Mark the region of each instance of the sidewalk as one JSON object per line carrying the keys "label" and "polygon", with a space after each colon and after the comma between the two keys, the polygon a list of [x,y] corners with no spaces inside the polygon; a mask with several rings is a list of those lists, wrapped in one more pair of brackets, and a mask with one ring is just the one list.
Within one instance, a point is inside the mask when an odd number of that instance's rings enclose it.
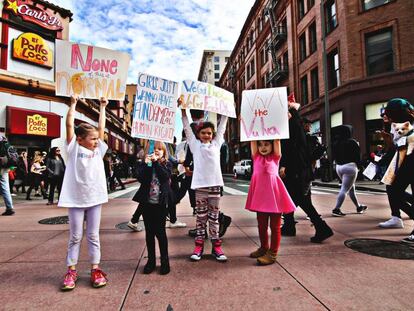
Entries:
{"label": "sidewalk", "polygon": [[[382,193],[386,193],[386,186],[378,181],[362,180],[363,181],[357,180],[355,184],[355,186],[356,190],[367,191],[377,192]],[[341,186],[338,180],[334,180],[329,182],[324,182],[319,179],[317,179],[312,182],[312,186],[317,186],[333,188],[338,188],[338,190]]]}
{"label": "sidewalk", "polygon": [[[84,239],[78,269],[80,276],[76,290],[62,293],[59,289],[65,269],[65,259],[68,234],[68,224],[44,225],[37,223],[42,219],[67,215],[67,210],[53,206],[46,206],[44,201],[26,201],[16,202],[14,216],[0,217],[0,291],[2,295],[0,310],[138,310],[142,311],[259,310],[412,310],[414,299],[411,291],[413,260],[391,259],[364,254],[345,247],[344,241],[356,238],[374,238],[398,242],[412,230],[412,222],[405,219],[406,228],[388,230],[377,228],[378,222],[388,218],[390,213],[385,194],[362,194],[359,199],[370,208],[365,215],[356,214],[349,200],[345,201],[343,209],[348,215],[342,218],[331,217],[330,212],[337,196],[333,194],[314,195],[313,200],[319,211],[335,232],[334,236],[321,244],[313,244],[308,241],[315,231],[301,210],[297,211],[297,237],[283,237],[276,265],[258,267],[248,254],[259,246],[256,215],[243,209],[247,197],[226,195],[221,200],[221,209],[234,219],[224,238],[223,248],[229,259],[227,263],[218,263],[210,254],[210,243],[206,242],[205,254],[200,262],[190,262],[189,258],[195,241],[187,236],[188,229],[196,224],[186,197],[177,209],[179,220],[187,223],[189,228],[177,229],[167,229],[171,268],[171,274],[160,276],[157,271],[149,275],[141,274],[146,261],[145,233],[119,229],[118,225],[128,222],[137,205],[129,199],[113,199],[103,207],[101,225],[102,269],[108,273],[109,283],[105,288],[93,289],[89,283],[89,269],[87,247]],[[136,183],[129,186],[136,190]],[[407,253],[412,248],[406,246]]]}

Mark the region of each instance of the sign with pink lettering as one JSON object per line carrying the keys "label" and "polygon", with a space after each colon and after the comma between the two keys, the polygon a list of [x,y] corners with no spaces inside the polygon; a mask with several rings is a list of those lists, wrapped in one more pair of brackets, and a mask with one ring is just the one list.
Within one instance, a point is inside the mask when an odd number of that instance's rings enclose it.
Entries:
{"label": "sign with pink lettering", "polygon": [[204,82],[188,80],[184,80],[181,88],[182,110],[187,108],[212,112],[234,118],[236,118],[234,99],[234,94],[226,90]]}
{"label": "sign with pink lettering", "polygon": [[288,115],[288,110],[287,91],[286,87],[281,87],[277,88],[273,88],[246,90],[242,92],[242,98],[240,122],[241,129],[240,131],[241,135],[240,141],[268,140],[289,138]]}
{"label": "sign with pink lettering", "polygon": [[56,95],[65,96],[70,96],[77,93],[82,98],[99,99],[101,96],[111,100],[124,100],[126,88],[126,84],[130,59],[130,55],[126,53],[120,52],[98,47],[60,40],[56,40],[56,71],[55,75]]}
{"label": "sign with pink lettering", "polygon": [[139,73],[138,78],[136,98],[134,103],[133,120],[131,131],[131,136],[134,137],[173,143],[175,122],[175,116],[177,107],[178,89],[178,82],[172,81],[143,73]]}

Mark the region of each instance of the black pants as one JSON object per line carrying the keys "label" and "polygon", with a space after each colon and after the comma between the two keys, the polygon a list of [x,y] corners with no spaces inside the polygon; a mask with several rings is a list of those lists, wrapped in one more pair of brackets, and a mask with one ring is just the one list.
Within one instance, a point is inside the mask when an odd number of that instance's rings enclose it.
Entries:
{"label": "black pants", "polygon": [[58,176],[56,177],[49,178],[49,191],[48,200],[49,202],[53,202],[54,198],[55,187],[58,191],[58,195],[60,196],[63,180],[63,176]]}
{"label": "black pants", "polygon": [[[287,176],[283,180],[288,191],[290,195],[296,206],[300,206],[305,213],[309,217],[313,224],[318,224],[323,221],[313,205],[311,199],[311,181],[306,181],[304,177],[299,174],[295,176]],[[284,220],[285,224],[289,225],[294,224],[294,212],[288,214],[284,214]]]}
{"label": "black pants", "polygon": [[160,253],[161,260],[168,258],[168,242],[165,228],[167,211],[166,207],[163,205],[146,203],[140,205],[142,209],[145,228],[146,236],[146,242],[148,254],[148,261],[155,261],[155,237],[157,237]]}
{"label": "black pants", "polygon": [[414,152],[406,157],[400,167],[397,171],[396,177],[394,181],[391,186],[386,187],[388,198],[392,213],[392,216],[400,217],[400,210],[404,211],[412,220],[414,217],[413,196],[405,191],[410,184],[413,191],[414,189]]}
{"label": "black pants", "polygon": [[119,174],[115,174],[115,172],[109,180],[110,188],[110,190],[116,190],[115,178],[117,180],[118,184],[121,188],[125,188],[125,186],[123,182],[122,182],[120,177]]}
{"label": "black pants", "polygon": [[190,203],[191,207],[195,208],[196,205],[195,190],[191,189],[192,176],[186,176],[182,179],[181,184],[179,189],[176,193],[176,202],[179,202],[185,195],[188,190],[190,201]]}
{"label": "black pants", "polygon": [[138,223],[139,221],[139,219],[143,212],[143,207],[142,209],[140,204],[139,203],[131,219],[131,222],[134,223]]}
{"label": "black pants", "polygon": [[42,175],[33,173],[34,174],[30,175],[30,185],[26,193],[26,198],[29,199],[30,197],[31,192],[34,188],[37,190],[39,186],[40,186],[43,197],[46,198],[46,193],[44,189],[41,185],[42,177]]}

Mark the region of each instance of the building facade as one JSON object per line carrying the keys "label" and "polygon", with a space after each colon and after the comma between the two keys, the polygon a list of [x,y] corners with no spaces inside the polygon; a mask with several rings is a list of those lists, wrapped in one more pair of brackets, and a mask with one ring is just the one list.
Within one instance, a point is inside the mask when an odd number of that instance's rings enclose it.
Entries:
{"label": "building facade", "polygon": [[[55,96],[55,80],[54,65],[55,39],[68,40],[69,36],[69,26],[73,16],[70,11],[43,0],[6,0],[0,2],[0,34],[0,134],[6,135],[11,143],[20,151],[26,150],[31,155],[36,150],[46,151],[51,147],[58,146],[63,148],[66,136],[65,117],[69,108],[69,98]],[[106,139],[110,148],[125,156],[134,153],[135,149],[134,140],[130,137],[127,126],[124,122],[124,102],[110,101],[107,111],[107,118]],[[98,122],[99,112],[99,104],[93,100],[87,100],[87,105],[78,103],[75,118],[75,125],[85,121],[96,126]]]}
{"label": "building facade", "polygon": [[[383,143],[376,131],[382,128],[380,110],[391,97],[402,97],[414,102],[414,22],[414,2],[401,0],[321,0],[285,0],[257,0],[251,10],[221,78],[220,85],[234,93],[236,97],[237,112],[240,112],[241,92],[246,89],[286,86],[289,93],[294,92],[297,102],[301,103],[300,114],[313,121],[313,130],[324,138],[325,126],[324,100],[325,86],[328,93],[330,117],[330,128],[343,124],[349,124],[353,126],[355,138],[359,141],[363,155],[369,154],[377,144]],[[249,157],[248,145],[239,143],[239,124],[231,119],[228,139],[234,152],[230,159],[234,161]],[[323,37],[325,38],[326,66],[323,61],[324,50]],[[327,78],[325,84],[324,71]]]}
{"label": "building facade", "polygon": [[204,50],[198,77],[198,81],[205,82],[215,85],[218,85],[221,75],[230,57],[231,51],[227,50]]}

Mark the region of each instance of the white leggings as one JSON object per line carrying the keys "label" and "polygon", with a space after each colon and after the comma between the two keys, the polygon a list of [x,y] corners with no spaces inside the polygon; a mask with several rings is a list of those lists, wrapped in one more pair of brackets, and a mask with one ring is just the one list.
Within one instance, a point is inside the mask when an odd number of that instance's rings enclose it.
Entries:
{"label": "white leggings", "polygon": [[337,198],[335,209],[340,209],[344,201],[346,195],[349,191],[349,196],[356,207],[360,207],[355,193],[355,182],[357,177],[358,169],[356,163],[352,162],[341,165],[336,165],[336,171],[338,175],[342,182],[341,188]]}
{"label": "white leggings", "polygon": [[68,244],[67,261],[66,259],[67,266],[72,266],[78,263],[80,248],[83,235],[83,224],[86,216],[86,229],[88,245],[88,251],[91,264],[99,264],[101,255],[100,247],[99,232],[101,213],[101,204],[86,208],[69,208],[68,210],[70,229],[70,235]]}

